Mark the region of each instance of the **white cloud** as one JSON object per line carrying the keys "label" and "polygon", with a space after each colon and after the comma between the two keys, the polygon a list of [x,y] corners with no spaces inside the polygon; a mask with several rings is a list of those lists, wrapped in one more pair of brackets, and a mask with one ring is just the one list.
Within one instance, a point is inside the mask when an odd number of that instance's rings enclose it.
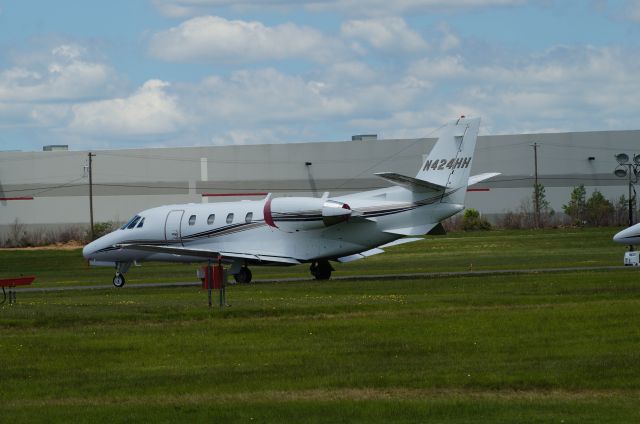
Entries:
{"label": "white cloud", "polygon": [[558,47],[544,53],[492,65],[475,65],[462,55],[436,56],[420,60],[408,67],[404,80],[411,81],[417,86],[430,87],[422,92],[424,96],[372,117],[353,117],[350,123],[361,128],[372,128],[388,137],[422,137],[439,124],[458,115],[483,116],[484,133],[506,133],[558,131],[621,129],[637,128],[637,116],[640,111],[640,99],[630,94],[640,90],[640,81],[636,76],[640,71],[640,60],[627,51],[616,48],[574,47]]}
{"label": "white cloud", "polygon": [[337,41],[325,36],[315,29],[290,23],[270,27],[255,21],[228,20],[217,16],[203,16],[190,19],[173,28],[156,34],[151,38],[150,51],[153,56],[166,61],[207,61],[214,60],[229,63],[241,63],[255,61],[282,59],[296,57],[322,61],[331,59],[341,55],[341,46]]}
{"label": "white cloud", "polygon": [[282,9],[291,9],[299,7],[303,7],[313,11],[336,11],[354,16],[380,16],[399,15],[416,11],[418,12],[466,10],[480,8],[512,6],[525,4],[528,0],[397,0],[393,1],[383,0],[154,0],[154,4],[161,13],[173,17],[181,17],[192,16],[226,8],[230,8],[234,11],[252,9],[262,10],[267,7]]}
{"label": "white cloud", "polygon": [[404,19],[396,17],[388,17],[386,18],[364,20],[351,20],[342,24],[341,33],[345,37],[365,42],[376,49],[383,50],[388,52],[401,51],[406,52],[427,50],[428,45],[420,34],[408,27]]}
{"label": "white cloud", "polygon": [[393,1],[383,0],[333,0],[323,1],[319,0],[306,2],[311,9],[318,10],[336,10],[347,13],[381,16],[392,14],[396,15],[416,11],[424,12],[438,10],[450,11],[501,6],[509,6],[526,4],[527,0],[457,0],[453,1],[449,0],[397,0]]}
{"label": "white cloud", "polygon": [[[265,126],[289,125],[296,127],[303,125],[314,126],[323,121],[327,125],[333,121],[343,123],[355,117],[369,116],[405,108],[425,92],[424,87],[417,86],[406,78],[385,82],[361,64],[352,63],[329,70],[312,79],[288,75],[273,69],[234,72],[228,78],[210,77],[198,84],[185,86],[182,91],[182,102],[192,116],[199,116],[199,121],[212,128],[261,128]],[[368,74],[364,79],[358,80],[358,73]],[[346,74],[350,74],[350,78],[342,78]]]}
{"label": "white cloud", "polygon": [[438,79],[458,78],[469,75],[469,70],[467,69],[461,56],[458,55],[454,56],[447,56],[435,58],[428,58],[422,59],[410,65],[407,73],[416,79],[431,82]]}
{"label": "white cloud", "polygon": [[83,49],[75,45],[64,44],[54,47],[44,60],[32,67],[17,66],[0,71],[0,102],[26,102],[67,101],[92,98],[114,92],[119,86],[118,78],[112,68],[102,63],[88,61],[83,59]]}
{"label": "white cloud", "polygon": [[441,38],[439,46],[442,51],[447,51],[455,49],[459,47],[461,43],[460,39],[451,29],[447,23],[442,23],[438,25],[438,29],[441,34]]}
{"label": "white cloud", "polygon": [[292,122],[298,119],[311,120],[353,113],[354,100],[339,96],[332,95],[332,87],[324,81],[303,78],[284,74],[274,69],[264,69],[255,71],[235,71],[229,78],[213,77],[208,78],[201,83],[189,87],[188,101],[193,107],[193,113],[201,116],[204,121],[215,120],[219,122],[249,125],[268,122],[272,124],[286,122]]}
{"label": "white cloud", "polygon": [[330,81],[339,82],[343,84],[348,84],[360,86],[372,83],[375,79],[379,77],[378,73],[364,62],[354,61],[347,61],[343,62],[339,62],[329,65],[324,72],[325,78]]}
{"label": "white cloud", "polygon": [[67,129],[72,132],[76,132],[88,134],[95,136],[142,136],[171,133],[179,130],[187,123],[187,119],[179,107],[175,97],[166,93],[169,83],[158,80],[148,80],[144,85],[131,95],[126,97],[76,104],[71,109],[72,117]]}
{"label": "white cloud", "polygon": [[294,134],[289,127],[283,126],[276,126],[276,127],[253,129],[233,129],[220,134],[214,134],[211,138],[211,143],[218,145],[236,145],[259,144],[276,144],[281,143],[286,140]]}

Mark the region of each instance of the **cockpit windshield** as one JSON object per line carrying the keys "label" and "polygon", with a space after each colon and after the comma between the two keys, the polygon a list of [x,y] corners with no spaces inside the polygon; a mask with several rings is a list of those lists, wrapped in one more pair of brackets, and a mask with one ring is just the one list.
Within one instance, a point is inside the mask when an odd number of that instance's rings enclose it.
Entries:
{"label": "cockpit windshield", "polygon": [[135,227],[138,222],[141,218],[139,215],[136,215],[129,221],[121,227],[119,228],[122,230],[127,229],[131,229]]}

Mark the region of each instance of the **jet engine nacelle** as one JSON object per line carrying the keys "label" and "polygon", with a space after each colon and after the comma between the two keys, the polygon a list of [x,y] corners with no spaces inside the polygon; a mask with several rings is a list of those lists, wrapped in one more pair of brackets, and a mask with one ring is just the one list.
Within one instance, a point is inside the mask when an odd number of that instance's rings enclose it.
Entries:
{"label": "jet engine nacelle", "polygon": [[317,198],[305,197],[284,197],[280,198],[270,199],[265,203],[264,210],[264,218],[266,223],[271,226],[286,232],[304,231],[325,228],[348,220],[352,212],[348,204],[339,202]]}

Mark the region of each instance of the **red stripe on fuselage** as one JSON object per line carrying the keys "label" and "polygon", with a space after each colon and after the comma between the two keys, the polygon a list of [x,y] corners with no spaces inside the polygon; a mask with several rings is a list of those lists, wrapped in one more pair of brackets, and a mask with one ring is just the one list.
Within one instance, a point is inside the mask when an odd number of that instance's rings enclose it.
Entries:
{"label": "red stripe on fuselage", "polygon": [[265,203],[263,210],[263,214],[264,220],[266,224],[272,227],[277,228],[272,216],[271,205],[272,200],[270,197]]}

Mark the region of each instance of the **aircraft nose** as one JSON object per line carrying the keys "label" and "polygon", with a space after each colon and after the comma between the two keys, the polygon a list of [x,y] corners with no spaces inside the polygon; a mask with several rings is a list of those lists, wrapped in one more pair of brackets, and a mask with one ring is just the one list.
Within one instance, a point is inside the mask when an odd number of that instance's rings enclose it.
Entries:
{"label": "aircraft nose", "polygon": [[84,247],[82,253],[85,259],[95,259],[96,254],[98,250],[102,249],[104,246],[104,240],[100,239],[98,239],[91,242]]}
{"label": "aircraft nose", "polygon": [[613,240],[614,242],[622,244],[634,244],[637,240],[638,235],[636,234],[638,230],[638,225],[636,225],[625,229],[621,231],[614,235]]}
{"label": "aircraft nose", "polygon": [[91,259],[91,254],[96,250],[95,247],[95,242],[92,242],[84,246],[82,253],[84,258],[87,259]]}
{"label": "aircraft nose", "polygon": [[621,240],[623,231],[621,231],[619,232],[613,236],[613,241],[617,243],[621,243]]}

